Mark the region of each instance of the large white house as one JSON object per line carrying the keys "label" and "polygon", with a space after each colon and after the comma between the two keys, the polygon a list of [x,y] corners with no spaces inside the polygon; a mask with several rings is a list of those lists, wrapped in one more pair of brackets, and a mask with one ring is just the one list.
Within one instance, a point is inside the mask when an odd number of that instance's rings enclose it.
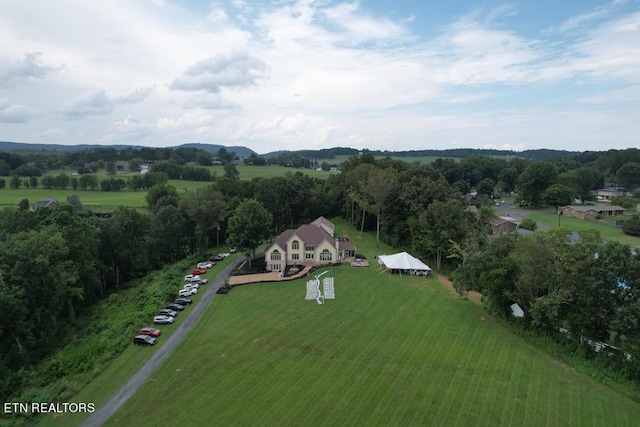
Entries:
{"label": "large white house", "polygon": [[294,229],[289,229],[285,231],[270,245],[266,248],[265,253],[266,269],[272,271],[284,271],[288,265],[309,265],[318,266],[341,262],[346,258],[354,257],[356,249],[347,239],[335,236],[335,225],[324,217],[320,217],[310,224],[306,224]]}

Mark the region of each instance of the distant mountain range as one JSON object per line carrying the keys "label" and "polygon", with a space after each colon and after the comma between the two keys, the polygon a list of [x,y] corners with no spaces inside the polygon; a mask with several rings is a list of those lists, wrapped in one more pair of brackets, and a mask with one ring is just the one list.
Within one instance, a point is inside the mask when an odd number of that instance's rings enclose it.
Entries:
{"label": "distant mountain range", "polygon": [[[336,147],[327,149],[315,150],[283,151],[277,151],[261,155],[261,157],[270,158],[281,156],[310,157],[318,159],[332,159],[338,156],[350,156],[362,153],[369,153],[377,157],[427,157],[454,158],[464,158],[475,155],[508,157],[513,156],[535,161],[574,156],[580,153],[561,150],[540,149],[536,150],[528,150],[520,152],[505,150],[483,149],[416,150],[402,151],[361,150],[344,147]],[[0,152],[71,152],[88,150],[98,148],[112,148],[117,150],[151,148],[135,145],[93,145],[89,144],[75,145],[7,142],[0,141]],[[203,150],[214,155],[222,148],[242,158],[257,154],[251,149],[241,146],[226,146],[214,144],[194,143],[187,143],[182,145],[166,148],[194,148]]]}

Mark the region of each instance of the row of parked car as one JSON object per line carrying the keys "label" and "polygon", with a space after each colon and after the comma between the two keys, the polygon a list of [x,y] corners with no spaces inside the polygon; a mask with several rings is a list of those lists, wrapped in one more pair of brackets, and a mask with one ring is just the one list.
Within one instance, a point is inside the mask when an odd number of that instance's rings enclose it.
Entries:
{"label": "row of parked car", "polygon": [[[209,268],[211,268],[231,254],[227,253],[222,253],[212,257],[209,261],[198,263],[195,269],[189,274],[184,277],[184,287],[178,293],[178,298],[164,308],[159,310],[158,314],[153,319],[154,325],[169,324],[173,324],[177,315],[193,302],[189,297],[198,293],[200,286],[208,283],[207,279],[200,276],[206,274]],[[155,345],[161,333],[159,329],[151,327],[142,327],[134,338],[134,344],[141,345]]]}

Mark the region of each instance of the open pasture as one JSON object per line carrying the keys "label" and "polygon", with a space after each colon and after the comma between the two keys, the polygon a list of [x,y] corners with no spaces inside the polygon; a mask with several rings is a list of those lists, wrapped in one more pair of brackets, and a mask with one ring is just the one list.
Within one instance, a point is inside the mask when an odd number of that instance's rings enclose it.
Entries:
{"label": "open pasture", "polygon": [[378,273],[376,268],[333,267],[327,275],[335,278],[336,299],[317,306],[316,301],[304,301],[305,281],[237,286],[228,296],[216,297],[203,318],[197,323],[179,347],[131,400],[106,423],[110,425],[157,425],[167,423],[202,425],[215,421],[215,425],[493,425],[634,425],[640,415],[640,404],[557,361],[502,328],[479,305],[453,295],[434,279]]}
{"label": "open pasture", "polygon": [[[612,241],[617,241],[626,245],[636,247],[640,247],[640,238],[624,234],[621,228],[616,227],[612,225],[599,223],[594,221],[584,220],[575,218],[560,216],[560,227],[568,229],[577,232],[593,229],[598,231],[603,240]],[[550,225],[553,229],[558,227],[558,215],[551,213],[535,213],[526,216],[535,221]]]}

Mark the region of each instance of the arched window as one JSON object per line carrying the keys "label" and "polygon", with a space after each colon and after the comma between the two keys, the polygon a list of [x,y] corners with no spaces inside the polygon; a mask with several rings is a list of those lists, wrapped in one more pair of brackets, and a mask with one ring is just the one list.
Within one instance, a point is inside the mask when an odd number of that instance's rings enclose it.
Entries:
{"label": "arched window", "polygon": [[271,254],[270,258],[271,258],[272,261],[280,261],[281,259],[281,254],[276,248]]}
{"label": "arched window", "polygon": [[294,250],[298,250],[300,245],[299,246],[299,242],[298,240],[294,240],[291,245],[293,251]]}
{"label": "arched window", "polygon": [[320,261],[332,261],[332,255],[331,253],[327,248],[320,253]]}

